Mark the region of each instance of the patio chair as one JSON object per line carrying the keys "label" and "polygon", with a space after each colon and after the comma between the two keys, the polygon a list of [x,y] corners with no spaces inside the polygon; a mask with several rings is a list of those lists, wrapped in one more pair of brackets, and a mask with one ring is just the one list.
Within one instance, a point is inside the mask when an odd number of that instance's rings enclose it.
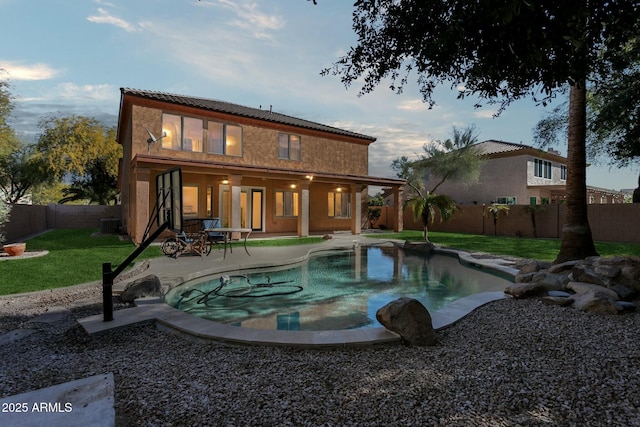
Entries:
{"label": "patio chair", "polygon": [[[211,231],[207,231],[207,242],[206,255],[209,255],[213,246],[217,244],[223,244],[225,239],[225,235],[221,232]],[[218,228],[221,226],[219,218],[208,218],[202,220],[202,229],[204,230]]]}

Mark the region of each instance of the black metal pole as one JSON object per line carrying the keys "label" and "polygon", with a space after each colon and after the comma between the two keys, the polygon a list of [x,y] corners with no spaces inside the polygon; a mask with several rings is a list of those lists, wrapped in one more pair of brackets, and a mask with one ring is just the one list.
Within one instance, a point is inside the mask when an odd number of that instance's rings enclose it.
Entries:
{"label": "black metal pole", "polygon": [[103,286],[102,290],[103,296],[103,321],[113,321],[113,302],[112,298],[113,276],[111,267],[111,263],[102,263],[102,278]]}

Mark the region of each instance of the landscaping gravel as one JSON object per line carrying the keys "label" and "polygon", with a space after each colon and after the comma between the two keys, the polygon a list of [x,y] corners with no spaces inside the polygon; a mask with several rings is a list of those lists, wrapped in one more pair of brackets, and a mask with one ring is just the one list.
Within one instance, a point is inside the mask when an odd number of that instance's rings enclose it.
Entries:
{"label": "landscaping gravel", "polygon": [[[145,325],[111,332],[102,336],[88,336],[75,320],[101,312],[100,288],[94,284],[22,296],[0,297],[0,334],[21,329],[36,331],[0,347],[0,398],[97,374],[113,372],[115,379],[115,405],[117,424],[123,426],[414,426],[640,426],[640,314],[634,313],[617,316],[589,314],[577,310],[544,305],[538,300],[501,300],[482,307],[458,323],[438,332],[438,346],[419,348],[401,346],[323,350],[258,347],[233,347],[212,343],[200,343]],[[44,322],[30,321],[44,312],[66,309],[59,318]]]}

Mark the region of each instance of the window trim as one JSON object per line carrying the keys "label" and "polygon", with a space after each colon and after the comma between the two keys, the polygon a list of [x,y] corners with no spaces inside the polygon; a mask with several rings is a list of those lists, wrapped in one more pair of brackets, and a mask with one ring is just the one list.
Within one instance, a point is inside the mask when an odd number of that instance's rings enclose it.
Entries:
{"label": "window trim", "polygon": [[[278,159],[285,160],[297,161],[301,161],[302,139],[300,135],[281,132],[278,133],[277,146],[277,155]],[[287,156],[281,156],[280,151],[280,141],[283,136],[287,136]],[[297,158],[292,158],[292,144],[291,137],[296,137],[298,142]]]}
{"label": "window trim", "polygon": [[[297,191],[293,191],[280,189],[274,190],[274,217],[283,219],[288,218],[297,218],[299,214],[298,209],[299,195]],[[282,213],[280,216],[278,213],[278,193],[282,193]],[[287,209],[287,200],[289,200],[291,204],[290,209]],[[288,199],[286,194],[291,194],[291,197]],[[290,210],[290,214],[286,213]]]}
{"label": "window trim", "polygon": [[[207,128],[206,126],[205,133],[206,137],[205,139],[206,143],[205,144],[204,151],[206,154],[221,155],[232,157],[243,157],[244,139],[244,131],[243,127],[237,124],[229,123],[222,122],[214,120],[206,120]],[[214,123],[222,126],[222,153],[217,152],[213,151],[214,150],[209,151],[209,123]],[[227,150],[227,140],[228,136],[227,127],[229,126],[237,127],[240,131],[240,141],[239,154],[229,154]]]}
{"label": "window trim", "polygon": [[534,177],[546,179],[552,179],[552,162],[550,161],[537,158],[534,158]]}
{"label": "window trim", "polygon": [[[327,209],[328,217],[336,219],[348,219],[352,218],[351,195],[349,192],[334,191],[329,191],[327,200],[328,202]],[[340,208],[346,202],[346,216],[342,215],[344,208],[340,209],[340,212],[337,216],[336,214],[338,210],[338,203],[336,203],[337,199],[336,195],[341,197]],[[330,199],[331,197],[334,203],[330,203]]]}

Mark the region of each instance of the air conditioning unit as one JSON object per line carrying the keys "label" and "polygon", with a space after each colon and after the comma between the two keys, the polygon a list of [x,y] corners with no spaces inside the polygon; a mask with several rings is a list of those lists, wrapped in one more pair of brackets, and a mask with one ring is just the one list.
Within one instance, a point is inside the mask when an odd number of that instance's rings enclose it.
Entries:
{"label": "air conditioning unit", "polygon": [[113,234],[117,233],[120,226],[120,220],[116,218],[113,218],[109,219],[101,219],[100,222],[100,233],[103,234]]}

